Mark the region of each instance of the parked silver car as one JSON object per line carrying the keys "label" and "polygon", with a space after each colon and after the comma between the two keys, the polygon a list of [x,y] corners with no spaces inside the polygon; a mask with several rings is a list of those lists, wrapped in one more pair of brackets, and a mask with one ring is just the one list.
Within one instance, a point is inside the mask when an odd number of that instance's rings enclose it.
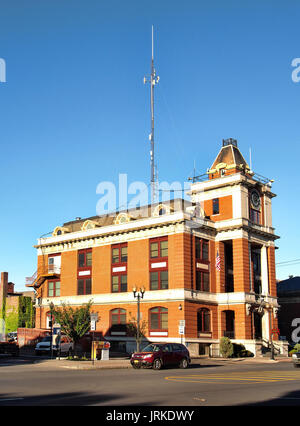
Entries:
{"label": "parked silver car", "polygon": [[300,365],[300,352],[295,352],[297,353],[292,354],[292,360],[295,368],[299,367]]}
{"label": "parked silver car", "polygon": [[[74,345],[73,344],[68,338],[67,336],[62,335],[59,342],[59,338],[58,336],[53,338],[53,342],[52,347],[53,355],[57,355],[58,353],[63,354],[70,354],[73,350]],[[37,344],[35,348],[35,353],[36,355],[40,355],[44,353],[46,354],[50,354],[51,348],[51,336],[45,336],[42,341],[38,343]]]}

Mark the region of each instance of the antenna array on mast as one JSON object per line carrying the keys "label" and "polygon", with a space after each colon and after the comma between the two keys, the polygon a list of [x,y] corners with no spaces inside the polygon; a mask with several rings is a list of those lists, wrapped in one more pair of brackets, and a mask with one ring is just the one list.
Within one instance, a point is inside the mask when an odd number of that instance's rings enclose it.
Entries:
{"label": "antenna array on mast", "polygon": [[152,51],[151,70],[151,74],[149,78],[144,77],[144,84],[150,82],[150,88],[151,110],[151,132],[149,136],[150,144],[150,156],[151,178],[151,203],[157,202],[158,187],[157,174],[154,157],[154,89],[155,85],[159,82],[159,76],[156,76],[156,72],[154,66],[154,36],[153,25],[152,27]]}

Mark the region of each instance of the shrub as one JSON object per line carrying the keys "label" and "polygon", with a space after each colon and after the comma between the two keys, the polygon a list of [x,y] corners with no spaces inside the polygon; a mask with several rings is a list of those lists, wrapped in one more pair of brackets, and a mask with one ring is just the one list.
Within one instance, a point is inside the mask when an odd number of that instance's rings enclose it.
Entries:
{"label": "shrub", "polygon": [[228,337],[222,337],[220,340],[220,352],[222,356],[226,358],[230,358],[233,354],[234,353],[234,349],[233,345],[231,341]]}
{"label": "shrub", "polygon": [[239,358],[252,357],[255,355],[250,351],[246,350],[245,346],[243,344],[239,344],[233,343],[233,347],[234,351],[233,356]]}
{"label": "shrub", "polygon": [[89,359],[84,356],[80,357],[76,356],[69,356],[65,359],[72,361],[89,361]]}
{"label": "shrub", "polygon": [[298,343],[296,344],[292,347],[293,346],[289,346],[289,350],[290,349],[288,353],[288,356],[292,356],[292,354],[293,354],[300,351],[300,344]]}

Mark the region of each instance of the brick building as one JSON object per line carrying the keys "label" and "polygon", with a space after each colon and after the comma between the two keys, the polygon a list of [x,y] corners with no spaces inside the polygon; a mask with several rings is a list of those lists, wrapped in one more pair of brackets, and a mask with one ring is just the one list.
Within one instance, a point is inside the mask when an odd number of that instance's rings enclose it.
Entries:
{"label": "brick building", "polygon": [[[37,246],[38,260],[37,277],[33,285],[37,292],[36,326],[42,328],[49,327],[49,302],[59,305],[62,301],[77,307],[93,299],[92,312],[98,312],[97,330],[110,341],[114,349],[132,351],[135,346],[134,339],[127,335],[126,324],[132,315],[136,317],[137,305],[132,289],[144,287],[145,293],[140,305],[141,319],[147,322],[146,340],[151,341],[183,341],[189,348],[192,354],[203,354],[218,355],[220,337],[227,336],[234,342],[241,343],[256,355],[261,353],[261,347],[269,345],[271,329],[277,326],[277,304],[275,269],[275,243],[276,237],[272,223],[272,199],[275,195],[271,190],[271,182],[252,172],[233,139],[224,140],[219,153],[204,178],[193,179],[189,192],[191,203],[179,199],[104,216],[99,216],[68,222],[55,228],[52,236],[39,239]],[[179,321],[185,321],[184,335],[179,334]]]}
{"label": "brick building", "polygon": [[8,272],[1,272],[0,289],[0,307],[1,317],[6,322],[4,323],[5,329],[1,332],[6,333],[16,331],[18,327],[34,327],[34,300],[35,296],[34,291],[15,292],[14,287],[14,283],[8,281]]}

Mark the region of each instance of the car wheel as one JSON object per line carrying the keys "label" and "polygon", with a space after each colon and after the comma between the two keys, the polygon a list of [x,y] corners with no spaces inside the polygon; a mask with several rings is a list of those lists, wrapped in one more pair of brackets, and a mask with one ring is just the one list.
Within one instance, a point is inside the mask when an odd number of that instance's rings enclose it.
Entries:
{"label": "car wheel", "polygon": [[294,362],[294,368],[299,368],[299,364],[295,364]]}
{"label": "car wheel", "polygon": [[180,365],[179,363],[180,368],[184,369],[188,368],[189,364],[187,359],[185,358],[183,358],[180,363]]}
{"label": "car wheel", "polygon": [[153,365],[153,369],[158,370],[160,370],[162,367],[162,363],[160,359],[158,358],[154,360]]}

